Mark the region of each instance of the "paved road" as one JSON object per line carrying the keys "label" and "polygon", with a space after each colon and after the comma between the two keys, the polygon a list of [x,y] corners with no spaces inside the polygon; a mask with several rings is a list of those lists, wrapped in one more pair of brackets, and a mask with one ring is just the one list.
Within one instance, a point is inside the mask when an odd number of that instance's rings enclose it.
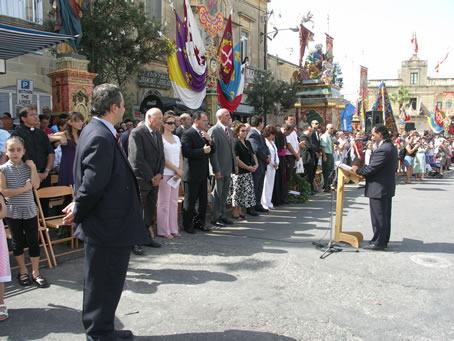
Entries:
{"label": "paved road", "polygon": [[[454,340],[454,244],[452,201],[454,194],[454,180],[452,174],[442,179],[431,179],[412,185],[399,184],[393,204],[393,225],[389,250],[385,252],[364,251],[335,253],[323,260],[319,258],[322,253],[311,244],[319,240],[328,241],[330,194],[319,194],[303,205],[287,205],[269,214],[210,233],[184,234],[181,238],[165,241],[162,250],[147,249],[147,256],[132,256],[125,289],[117,314],[117,328],[133,329],[137,340],[171,341],[228,340],[248,341],[289,340]],[[60,260],[59,266],[53,269],[43,268],[42,273],[53,283],[50,289],[23,288],[14,282],[6,284],[6,301],[10,309],[10,320],[0,323],[0,338],[8,340],[85,340],[80,319],[83,258],[79,255]],[[346,188],[344,230],[361,231],[367,241],[371,236],[368,201],[356,184]]]}

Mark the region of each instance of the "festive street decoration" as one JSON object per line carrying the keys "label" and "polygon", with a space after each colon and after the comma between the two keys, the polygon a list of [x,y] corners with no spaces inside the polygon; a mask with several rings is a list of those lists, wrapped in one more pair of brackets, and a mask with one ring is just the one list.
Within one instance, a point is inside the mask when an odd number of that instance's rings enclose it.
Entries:
{"label": "festive street decoration", "polygon": [[415,54],[417,54],[419,49],[419,47],[417,41],[416,34],[417,33],[413,32],[411,42],[413,45],[413,50]]}
{"label": "festive street decoration", "polygon": [[440,66],[447,58],[449,54],[449,51],[447,51],[446,55],[442,61],[439,61],[435,67],[435,72],[438,73],[439,71]]}
{"label": "festive street decoration", "polygon": [[230,81],[227,85],[222,79],[219,80],[217,89],[218,95],[218,100],[222,107],[230,111],[230,112],[234,112],[237,108],[241,102],[243,92],[244,88],[245,76],[245,65],[241,63],[241,51],[240,53],[241,44],[242,43],[238,42],[233,50],[234,58],[234,70],[231,77]]}
{"label": "festive street decoration", "polygon": [[431,112],[431,116],[427,117],[429,126],[430,126],[433,132],[438,134],[442,132],[444,127],[444,118],[442,113],[439,109],[437,105],[435,108],[435,112]]}
{"label": "festive street decoration", "polygon": [[299,64],[300,69],[302,66],[302,62],[305,52],[305,50],[308,45],[310,41],[313,41],[313,36],[315,35],[302,24],[300,24],[299,36],[300,42]]}
{"label": "festive street decoration", "polygon": [[207,67],[206,65],[205,56],[206,52],[205,45],[201,37],[199,29],[193,13],[190,6],[189,2],[185,0],[184,3],[184,17],[185,35],[186,33],[185,41],[187,56],[192,68],[198,75],[202,75],[206,74]]}
{"label": "festive street decoration", "polygon": [[377,99],[373,106],[372,110],[377,111],[383,111],[383,118],[384,124],[388,130],[393,131],[398,131],[397,128],[392,109],[390,101],[385,84],[383,81],[378,88]]}
{"label": "festive street decoration", "polygon": [[229,84],[234,69],[233,62],[233,41],[232,28],[231,17],[230,15],[227,24],[218,49],[218,54],[221,60],[220,75],[225,84]]}
{"label": "festive street decoration", "polygon": [[200,0],[199,5],[199,19],[202,26],[209,35],[214,38],[223,29],[224,23],[225,9],[225,5],[223,0]]}
{"label": "festive street decoration", "polygon": [[361,106],[358,111],[359,111],[361,119],[364,125],[365,119],[365,112],[367,111],[368,105],[368,89],[367,85],[368,73],[368,68],[364,67],[365,66],[360,66],[360,92]]}

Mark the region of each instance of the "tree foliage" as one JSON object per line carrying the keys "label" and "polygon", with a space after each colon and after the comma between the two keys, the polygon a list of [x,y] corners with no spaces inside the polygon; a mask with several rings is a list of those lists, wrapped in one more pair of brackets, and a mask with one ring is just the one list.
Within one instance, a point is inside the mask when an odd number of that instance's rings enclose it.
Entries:
{"label": "tree foliage", "polygon": [[278,89],[279,101],[283,108],[286,109],[292,109],[297,101],[296,95],[297,91],[297,84],[298,83],[294,82],[290,84],[286,82],[282,81],[278,81]]}
{"label": "tree foliage", "polygon": [[276,104],[279,100],[279,85],[270,72],[262,72],[256,71],[253,83],[249,84],[246,92],[248,96],[246,101],[255,108],[257,114],[263,115],[265,113],[269,114],[276,112]]}
{"label": "tree foliage", "polygon": [[79,53],[87,56],[90,62],[88,71],[98,73],[95,83],[114,82],[123,87],[131,76],[135,74],[142,66],[156,60],[164,60],[170,52],[170,47],[164,40],[160,38],[161,24],[146,19],[143,2],[131,0],[97,0],[84,12],[81,20],[83,32],[83,36],[80,44]]}
{"label": "tree foliage", "polygon": [[394,103],[400,104],[399,105],[399,111],[402,107],[402,106],[410,103],[411,97],[409,93],[409,89],[401,86],[398,90],[397,93],[394,93],[390,95],[390,100]]}

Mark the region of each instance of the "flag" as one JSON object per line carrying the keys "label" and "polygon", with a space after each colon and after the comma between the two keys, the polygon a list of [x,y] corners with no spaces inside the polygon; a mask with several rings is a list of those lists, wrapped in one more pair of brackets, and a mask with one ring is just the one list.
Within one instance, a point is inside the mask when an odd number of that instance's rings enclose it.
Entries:
{"label": "flag", "polygon": [[427,117],[429,125],[435,134],[436,133],[441,133],[443,130],[443,122],[444,118],[443,115],[439,109],[437,105],[435,108],[435,112],[431,112],[431,116]]}
{"label": "flag", "polygon": [[415,54],[417,54],[419,49],[417,41],[416,34],[417,33],[413,32],[411,42],[413,45],[413,49]]}
{"label": "flag", "polygon": [[305,50],[311,40],[312,42],[314,34],[309,30],[301,24],[300,25],[299,35],[300,41],[300,46],[299,61],[299,65],[300,69],[302,66],[302,62],[305,52]]}
{"label": "flag", "polygon": [[440,66],[447,58],[449,54],[449,51],[447,51],[446,55],[442,61],[441,62],[439,61],[435,67],[435,72],[437,72],[438,74]]}
{"label": "flag", "polygon": [[[196,92],[201,92],[205,90],[207,82],[207,74],[206,65],[200,65],[199,73],[204,67],[204,71],[201,75],[193,69],[192,63],[197,64],[196,59],[197,54],[195,51],[196,45],[192,42],[187,44],[186,37],[193,37],[192,32],[186,33],[185,26],[179,17],[176,11],[174,11],[176,19],[176,54],[181,71],[187,83],[192,90]],[[188,26],[192,29],[195,27]],[[190,50],[186,50],[189,46]]]}
{"label": "flag", "polygon": [[184,18],[186,49],[188,57],[189,62],[195,72],[199,75],[203,75],[206,71],[206,67],[205,54],[206,52],[205,45],[201,37],[199,29],[193,13],[190,6],[188,1],[184,0]]}
{"label": "flag", "polygon": [[229,84],[234,69],[233,62],[233,41],[232,28],[231,15],[230,15],[219,46],[218,51],[218,55],[220,55],[221,62],[220,71],[220,75],[225,84]]}
{"label": "flag", "polygon": [[397,128],[392,109],[388,94],[386,88],[385,84],[383,81],[378,88],[377,99],[374,105],[373,104],[372,110],[377,111],[383,111],[383,118],[384,124],[388,130],[393,131],[398,131]]}
{"label": "flag", "polygon": [[221,78],[218,82],[217,90],[218,94],[218,100],[222,107],[230,111],[231,112],[235,111],[241,102],[243,92],[244,88],[245,76],[245,64],[241,65],[241,53],[240,51],[242,43],[238,42],[233,50],[234,58],[234,70],[231,78],[229,83],[225,84]]}

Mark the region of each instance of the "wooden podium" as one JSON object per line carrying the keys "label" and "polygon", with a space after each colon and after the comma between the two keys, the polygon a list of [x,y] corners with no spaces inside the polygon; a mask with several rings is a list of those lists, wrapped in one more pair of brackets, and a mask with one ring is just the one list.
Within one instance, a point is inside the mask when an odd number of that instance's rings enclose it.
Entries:
{"label": "wooden podium", "polygon": [[335,242],[345,242],[352,245],[354,247],[359,248],[359,244],[363,239],[363,235],[359,232],[346,232],[342,231],[342,224],[344,201],[344,184],[350,180],[356,183],[363,179],[363,178],[350,170],[342,167],[342,164],[338,169],[337,191],[336,214],[335,233],[334,238]]}

